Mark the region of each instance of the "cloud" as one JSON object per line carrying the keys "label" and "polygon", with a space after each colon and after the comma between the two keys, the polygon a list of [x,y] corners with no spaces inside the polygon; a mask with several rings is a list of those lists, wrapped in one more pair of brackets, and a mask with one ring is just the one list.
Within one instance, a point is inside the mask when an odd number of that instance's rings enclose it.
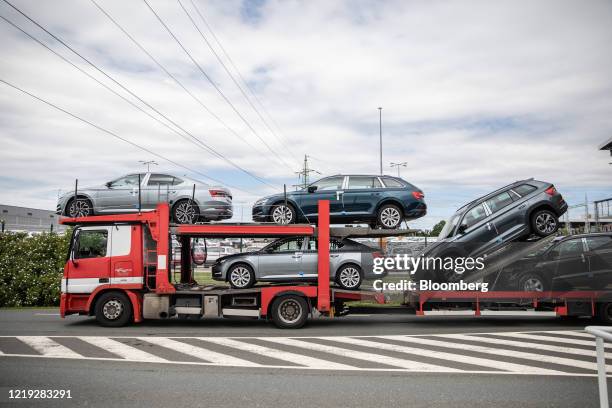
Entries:
{"label": "cloud", "polygon": [[[383,106],[384,162],[408,161],[401,175],[426,191],[431,214],[413,225],[427,227],[448,215],[463,202],[513,180],[530,177],[547,180],[579,202],[586,192],[591,200],[612,195],[609,158],[596,147],[610,136],[612,125],[612,48],[612,5],[605,1],[578,2],[572,1],[369,1],[343,2],[313,1],[195,1],[280,130],[273,136],[208,49],[176,2],[151,1],[152,6],[255,130],[290,166],[283,165],[261,142],[201,74],[142,2],[98,1],[102,6],[240,137],[215,120],[120,32],[92,3],[63,0],[50,3],[23,0],[16,5],[182,127],[246,169],[280,187],[274,189],[255,180],[149,118],[0,20],[3,49],[0,59],[0,76],[132,141],[249,192],[236,191],[234,195],[247,209],[256,196],[282,190],[282,184],[295,184],[302,154],[313,155],[312,166],[325,173],[378,173],[378,106]],[[138,161],[151,156],[0,84],[0,202],[54,209],[57,189],[70,189],[75,178],[94,185],[139,168]],[[25,20],[5,4],[0,4],[0,13],[127,98],[126,93]],[[160,161],[157,170],[184,174],[189,172]],[[180,0],[200,24],[189,0]]]}

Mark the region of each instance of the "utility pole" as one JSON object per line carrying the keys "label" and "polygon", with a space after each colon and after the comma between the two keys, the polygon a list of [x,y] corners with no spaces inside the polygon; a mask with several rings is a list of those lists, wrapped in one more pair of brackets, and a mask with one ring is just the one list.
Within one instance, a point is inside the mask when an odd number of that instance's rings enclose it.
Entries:
{"label": "utility pole", "polygon": [[379,113],[379,157],[380,171],[380,175],[383,175],[383,163],[382,146],[382,107],[378,107]]}
{"label": "utility pole", "polygon": [[585,233],[590,233],[590,226],[589,213],[588,202],[587,193],[585,193]]}
{"label": "utility pole", "polygon": [[397,163],[391,162],[390,165],[391,168],[396,167],[397,169],[397,173],[399,179],[400,176],[400,166],[403,167],[407,167],[407,162],[403,162]]}
{"label": "utility pole", "polygon": [[321,174],[320,172],[314,169],[309,168],[308,165],[308,155],[304,154],[304,160],[303,169],[295,173],[298,174],[298,178],[303,180],[302,181],[301,185],[304,189],[308,186],[309,182],[309,175],[310,173],[314,173]]}
{"label": "utility pole", "polygon": [[139,160],[140,163],[147,166],[147,173],[151,172],[150,171],[150,165],[158,165],[158,163],[156,161],[152,160],[147,161],[141,160]]}

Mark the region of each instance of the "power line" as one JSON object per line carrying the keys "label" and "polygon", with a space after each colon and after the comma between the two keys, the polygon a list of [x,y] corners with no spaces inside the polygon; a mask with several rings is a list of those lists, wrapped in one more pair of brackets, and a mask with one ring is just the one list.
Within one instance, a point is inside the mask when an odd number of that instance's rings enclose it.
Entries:
{"label": "power line", "polygon": [[[7,0],[2,0],[31,22],[72,52],[79,57],[89,65],[109,79],[142,103],[172,124],[194,140],[198,146],[203,148],[210,153],[220,158],[246,174],[271,187],[276,187],[263,179],[253,174],[234,163],[216,150],[205,143],[147,102],[85,57],[71,47],[65,42],[23,12]],[[148,113],[118,93],[111,91],[114,93],[130,103],[130,104],[154,119],[187,140],[187,138],[168,125]],[[25,31],[21,29],[14,24],[12,25],[25,33]],[[102,85],[102,83],[96,79],[94,80]],[[106,88],[110,90],[109,86],[103,85]],[[10,23],[6,18],[2,18],[6,21]],[[92,78],[92,75],[85,74]],[[44,46],[49,50],[51,48]],[[75,67],[77,65],[70,63]],[[33,38],[30,34],[28,37]],[[76,68],[83,72],[82,69]]]}
{"label": "power line", "polygon": [[277,152],[272,149],[269,145],[258,133],[243,115],[238,110],[201,66],[189,52],[182,43],[170,29],[159,15],[146,0],[142,0],[156,17],[159,22],[177,43],[194,64],[198,68],[205,78],[215,89],[222,97],[225,101],[239,117],[257,138],[266,146],[268,150],[282,162],[286,166],[291,170],[291,168]]}
{"label": "power line", "polygon": [[104,9],[94,0],[91,0],[94,5],[121,31],[144,53],[169,77],[177,84],[207,112],[233,134],[256,151],[259,150],[244,137],[239,134],[233,129],[221,118],[212,111],[195,95],[173,74],[164,66],[139,42],[122,26]]}
{"label": "power line", "polygon": [[15,85],[1,78],[0,77],[0,82],[51,107],[64,113],[73,118],[85,123],[94,128],[118,139],[150,154],[158,158],[191,172],[202,176],[218,183],[224,184],[233,188],[253,195],[254,193],[239,187],[231,185],[206,174],[186,166],[144,147],[121,136],[73,113],[57,105],[38,96]]}
{"label": "power line", "polygon": [[283,134],[280,128],[263,104],[257,95],[253,90],[248,84],[225,48],[204,16],[197,5],[193,0],[190,1],[200,18],[206,26],[218,46],[245,86],[246,87],[275,127],[281,132],[281,136],[287,143],[291,143]]}
{"label": "power line", "polygon": [[[290,155],[294,156],[293,152],[288,149],[287,145],[283,142],[269,125],[258,109],[253,103],[251,99],[220,57],[199,27],[188,11],[184,6],[180,0],[176,0],[197,31],[204,42],[216,58],[236,86],[249,104],[273,136],[277,138],[277,139]],[[198,10],[196,8],[196,13],[200,14]],[[192,5],[195,5],[192,0]]]}

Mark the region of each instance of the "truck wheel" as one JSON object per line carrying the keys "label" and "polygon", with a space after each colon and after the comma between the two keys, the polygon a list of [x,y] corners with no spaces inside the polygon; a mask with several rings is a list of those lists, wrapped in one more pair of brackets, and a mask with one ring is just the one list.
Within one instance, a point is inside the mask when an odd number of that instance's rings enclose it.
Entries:
{"label": "truck wheel", "polygon": [[612,302],[607,302],[605,303],[599,303],[597,309],[597,316],[596,316],[599,322],[606,325],[612,325]]}
{"label": "truck wheel", "polygon": [[531,291],[542,292],[548,289],[546,284],[543,278],[539,275],[535,273],[528,273],[523,275],[519,278],[518,285],[518,291]]}
{"label": "truck wheel", "polygon": [[176,203],[172,209],[172,217],[175,222],[179,224],[193,224],[198,220],[199,216],[199,208],[197,204],[191,200],[182,200]]}
{"label": "truck wheel", "polygon": [[271,307],[271,313],[273,322],[278,328],[287,329],[294,329],[301,328],[306,323],[308,315],[308,306],[306,301],[302,296],[294,295],[287,295],[276,298]]}
{"label": "truck wheel", "polygon": [[402,221],[402,213],[400,209],[395,205],[390,204],[386,204],[381,207],[378,211],[377,218],[378,225],[385,229],[394,229],[399,227]]}
{"label": "truck wheel", "polygon": [[349,290],[355,290],[359,288],[362,282],[362,273],[359,267],[355,265],[349,264],[341,267],[336,273],[336,281],[341,288]]}
{"label": "truck wheel", "polygon": [[125,325],[132,319],[132,306],[128,297],[123,292],[108,292],[101,295],[97,301],[95,307],[95,315],[99,324],[106,327],[120,327]]}
{"label": "truck wheel", "polygon": [[65,212],[67,216],[77,218],[75,217],[80,217],[89,216],[93,214],[93,207],[89,199],[83,198],[77,198],[76,201],[73,197],[68,203],[66,207],[66,211]]}
{"label": "truck wheel", "polygon": [[256,281],[254,272],[250,266],[243,264],[235,264],[230,267],[227,273],[229,284],[234,288],[240,289],[244,289],[252,287]]}
{"label": "truck wheel", "polygon": [[296,212],[292,205],[290,204],[285,205],[284,202],[274,206],[271,211],[270,218],[274,223],[282,225],[295,223],[297,216]]}
{"label": "truck wheel", "polygon": [[532,215],[531,219],[531,223],[532,231],[537,235],[541,237],[545,237],[550,235],[554,233],[558,230],[559,225],[557,216],[553,212],[549,210],[538,210]]}

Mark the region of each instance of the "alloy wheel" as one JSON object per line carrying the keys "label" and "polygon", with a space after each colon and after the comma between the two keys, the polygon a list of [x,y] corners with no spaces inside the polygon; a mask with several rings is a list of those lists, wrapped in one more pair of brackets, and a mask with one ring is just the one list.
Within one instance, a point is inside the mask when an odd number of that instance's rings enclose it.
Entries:
{"label": "alloy wheel", "polygon": [[279,318],[282,322],[287,324],[291,324],[300,319],[302,315],[303,311],[302,306],[299,302],[293,299],[284,299],[279,306]]}
{"label": "alloy wheel", "polygon": [[77,199],[72,201],[69,208],[69,217],[81,217],[88,216],[91,212],[91,208],[87,200],[81,200]]}
{"label": "alloy wheel", "polygon": [[546,234],[550,234],[555,231],[556,227],[556,221],[550,213],[545,212],[538,215],[535,220],[536,227],[539,232]]}
{"label": "alloy wheel", "polygon": [[288,224],[293,218],[293,210],[289,206],[283,205],[279,205],[274,208],[272,212],[272,220],[277,224]]}
{"label": "alloy wheel", "polygon": [[389,228],[393,228],[399,225],[401,219],[401,215],[399,211],[394,207],[386,207],[381,213],[381,222],[385,227]]}
{"label": "alloy wheel", "polygon": [[103,313],[105,318],[109,320],[114,320],[118,319],[121,315],[123,311],[123,304],[119,301],[114,299],[105,303],[103,309]]}
{"label": "alloy wheel", "polygon": [[194,222],[196,215],[196,211],[195,207],[193,203],[188,201],[180,202],[175,211],[175,217],[178,222],[182,224],[186,224]]}
{"label": "alloy wheel", "polygon": [[530,278],[525,281],[523,285],[523,289],[526,291],[535,291],[540,292],[544,291],[544,286],[541,280],[536,278]]}
{"label": "alloy wheel", "polygon": [[247,268],[242,266],[238,266],[233,269],[230,274],[230,280],[232,284],[236,287],[242,288],[247,286],[251,279],[251,271]]}
{"label": "alloy wheel", "polygon": [[345,267],[341,272],[339,278],[340,282],[343,287],[349,288],[353,288],[359,285],[360,281],[360,274],[356,267]]}

